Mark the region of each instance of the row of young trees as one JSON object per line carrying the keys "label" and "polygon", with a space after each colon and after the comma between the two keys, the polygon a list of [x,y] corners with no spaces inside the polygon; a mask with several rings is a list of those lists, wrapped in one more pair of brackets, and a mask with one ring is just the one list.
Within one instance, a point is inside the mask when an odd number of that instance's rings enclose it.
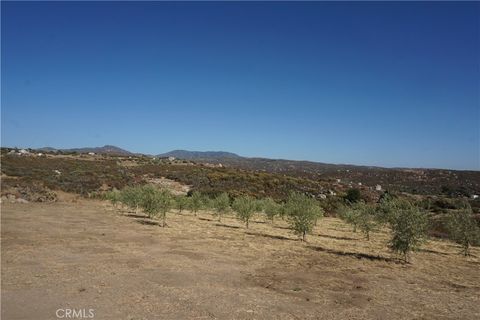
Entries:
{"label": "row of young trees", "polygon": [[224,215],[233,211],[238,219],[244,223],[247,230],[251,220],[255,214],[263,214],[273,225],[275,217],[279,216],[290,224],[292,230],[305,242],[307,234],[311,232],[318,219],[324,216],[319,202],[302,194],[292,192],[285,203],[278,203],[271,198],[257,199],[250,196],[241,196],[231,200],[227,193],[221,193],[213,199],[198,192],[194,192],[189,196],[174,196],[168,190],[160,189],[150,185],[145,186],[127,187],[120,191],[109,192],[106,197],[116,206],[120,204],[125,205],[137,213],[141,209],[150,219],[159,218],[162,222],[161,226],[165,226],[167,213],[176,208],[179,213],[188,209],[196,215],[201,210],[211,210],[220,223]]}
{"label": "row of young trees", "polygon": [[[166,226],[167,213],[173,209],[177,209],[179,213],[185,210],[190,210],[196,216],[200,210],[211,210],[220,223],[225,215],[233,211],[238,219],[244,223],[247,230],[253,215],[261,213],[273,224],[277,216],[288,222],[292,231],[305,241],[308,234],[312,232],[313,228],[324,214],[322,207],[318,201],[303,194],[292,192],[284,203],[275,202],[272,198],[258,199],[248,196],[241,196],[231,200],[227,193],[222,193],[213,198],[209,197],[198,192],[194,192],[189,196],[174,196],[167,190],[157,188],[151,185],[127,187],[120,191],[113,191],[107,194],[107,198],[116,206],[120,204],[126,205],[137,213],[141,209],[150,218],[160,218],[162,226]],[[416,205],[406,200],[385,197],[379,204],[370,204],[360,201],[343,206],[339,211],[339,216],[348,223],[352,225],[355,233],[358,229],[365,235],[366,240],[370,239],[371,233],[383,227],[388,227],[391,232],[389,246],[392,251],[402,254],[406,262],[410,252],[417,249],[427,239],[428,221],[428,215]],[[451,215],[448,225],[452,238],[462,245],[464,255],[468,255],[470,246],[480,240],[480,231],[470,208],[467,203],[462,210]]]}
{"label": "row of young trees", "polygon": [[[356,202],[350,205],[343,207],[339,214],[342,219],[353,226],[353,231],[356,232],[358,228],[364,235],[368,241],[372,232],[384,227],[388,227],[391,232],[391,237],[389,243],[390,249],[403,255],[405,261],[407,261],[409,253],[419,248],[427,239],[427,233],[429,229],[429,218],[428,213],[415,204],[404,199],[397,199],[390,197],[385,197],[377,204],[368,204],[362,201]],[[449,232],[450,238],[461,245],[463,255],[468,256],[472,245],[478,244],[480,240],[480,229],[469,204],[465,202],[460,210],[452,211],[446,219],[446,228]]]}

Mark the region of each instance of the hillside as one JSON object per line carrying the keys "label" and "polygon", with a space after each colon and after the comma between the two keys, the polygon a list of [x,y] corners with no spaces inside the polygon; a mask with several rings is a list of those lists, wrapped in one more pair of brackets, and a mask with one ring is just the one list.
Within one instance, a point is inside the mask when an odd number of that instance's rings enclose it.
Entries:
{"label": "hillside", "polygon": [[195,160],[216,161],[222,161],[226,159],[246,159],[236,154],[228,152],[220,151],[196,151],[178,150],[174,150],[169,152],[157,155],[160,157],[173,157],[181,159],[190,160]]}
{"label": "hillside", "polygon": [[98,154],[122,155],[133,155],[133,153],[129,151],[123,149],[112,145],[107,145],[100,147],[87,147],[79,148],[61,149],[57,149],[50,147],[46,147],[35,150],[47,152],[55,152],[72,153],[76,152],[77,153],[88,153],[92,152]]}

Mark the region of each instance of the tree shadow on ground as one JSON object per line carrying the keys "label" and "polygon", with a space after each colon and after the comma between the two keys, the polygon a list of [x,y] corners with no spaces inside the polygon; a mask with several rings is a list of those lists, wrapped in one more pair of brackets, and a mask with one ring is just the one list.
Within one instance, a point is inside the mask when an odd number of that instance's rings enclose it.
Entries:
{"label": "tree shadow on ground", "polygon": [[357,240],[359,239],[348,237],[342,237],[329,235],[323,234],[317,234],[317,236],[322,237],[334,239],[339,240]]}
{"label": "tree shadow on ground", "polygon": [[154,221],[150,220],[142,219],[136,219],[135,221],[140,224],[144,225],[159,226],[160,226],[159,222]]}
{"label": "tree shadow on ground", "polygon": [[418,249],[419,252],[431,253],[435,254],[444,255],[450,255],[447,253],[434,250],[426,249]]}
{"label": "tree shadow on ground", "polygon": [[246,232],[246,234],[250,235],[257,236],[274,239],[286,240],[293,241],[299,241],[299,239],[296,239],[283,236],[279,235],[274,235],[258,233],[250,232]]}
{"label": "tree shadow on ground", "polygon": [[257,221],[251,220],[250,223],[263,224],[267,223],[264,221]]}
{"label": "tree shadow on ground", "polygon": [[218,226],[227,228],[240,229],[240,227],[238,226],[224,224],[220,223],[216,223],[215,226]]}
{"label": "tree shadow on ground", "polygon": [[291,228],[289,227],[275,225],[272,226],[275,228],[287,230],[288,230]]}
{"label": "tree shadow on ground", "polygon": [[127,217],[138,218],[147,218],[147,216],[145,215],[140,214],[128,213],[129,214],[125,214],[123,215]]}
{"label": "tree shadow on ground", "polygon": [[351,252],[337,251],[339,250],[330,249],[318,246],[315,246],[309,245],[308,248],[315,251],[324,252],[337,255],[340,256],[347,256],[354,257],[358,259],[366,259],[374,261],[381,261],[397,263],[401,264],[405,262],[396,258],[377,256],[379,255],[374,255],[363,253]]}

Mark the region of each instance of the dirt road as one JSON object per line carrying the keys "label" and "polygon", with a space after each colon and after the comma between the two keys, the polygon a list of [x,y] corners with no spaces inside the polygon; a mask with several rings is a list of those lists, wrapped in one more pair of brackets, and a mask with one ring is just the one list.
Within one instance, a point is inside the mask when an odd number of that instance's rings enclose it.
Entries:
{"label": "dirt road", "polygon": [[474,248],[473,257],[465,258],[459,255],[456,245],[446,241],[432,241],[420,252],[414,254],[412,264],[406,265],[396,262],[386,248],[387,233],[375,233],[368,242],[337,219],[327,218],[322,220],[307,244],[301,243],[279,222],[274,226],[259,220],[247,230],[232,217],[218,223],[207,212],[196,218],[190,213],[168,215],[168,228],[162,228],[135,214],[120,214],[106,203],[83,200],[75,203],[36,204],[1,204],[2,268],[2,319],[67,319],[65,311],[69,309],[82,310],[83,319],[133,319],[475,319],[480,318],[480,249]]}

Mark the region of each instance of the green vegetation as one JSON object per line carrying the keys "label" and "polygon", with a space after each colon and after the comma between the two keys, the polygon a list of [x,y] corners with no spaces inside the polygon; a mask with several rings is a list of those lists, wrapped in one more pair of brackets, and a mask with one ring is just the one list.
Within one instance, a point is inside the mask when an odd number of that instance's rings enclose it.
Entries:
{"label": "green vegetation", "polygon": [[124,204],[128,206],[130,208],[135,210],[135,213],[138,213],[138,208],[142,205],[144,192],[145,187],[125,187],[120,194],[120,201]]}
{"label": "green vegetation", "polygon": [[376,216],[377,211],[375,205],[371,204],[366,204],[363,200],[352,205],[352,209],[355,213],[353,215],[355,220],[355,224],[365,236],[367,240],[370,240],[370,233],[376,230],[377,226],[377,214]]}
{"label": "green vegetation", "polygon": [[240,196],[234,200],[233,205],[232,205],[237,214],[237,217],[246,224],[246,227],[248,230],[249,226],[249,222],[252,217],[254,214],[257,207],[257,205],[255,201],[256,200],[249,196]]}
{"label": "green vegetation", "polygon": [[448,224],[448,228],[451,234],[452,239],[456,242],[462,246],[462,252],[465,256],[469,255],[469,249],[473,244],[477,244],[480,239],[480,229],[477,223],[474,218],[471,207],[468,203],[465,203],[463,208],[457,211],[452,211],[450,215]]}
{"label": "green vegetation", "polygon": [[348,190],[344,198],[344,199],[350,203],[354,203],[360,201],[362,197],[361,194],[360,190],[355,188],[353,188]]}
{"label": "green vegetation", "polygon": [[264,206],[264,213],[265,215],[271,222],[273,225],[275,216],[276,216],[280,215],[281,211],[281,205],[276,202],[275,202],[272,198],[268,197],[264,199],[263,208]]}
{"label": "green vegetation", "polygon": [[197,191],[196,191],[192,193],[189,203],[190,203],[190,208],[194,213],[195,217],[197,215],[198,211],[202,208],[203,202],[203,197],[201,193]]}
{"label": "green vegetation", "polygon": [[190,206],[190,198],[186,197],[182,195],[179,195],[175,197],[175,206],[179,213],[183,213],[181,212],[186,209]]}
{"label": "green vegetation", "polygon": [[293,192],[290,195],[285,205],[285,210],[292,230],[301,237],[302,241],[306,241],[306,235],[312,231],[314,225],[316,220],[323,215],[323,211],[319,205],[314,199],[310,198],[303,194]]}
{"label": "green vegetation", "polygon": [[173,199],[171,193],[167,190],[159,190],[152,186],[146,186],[143,188],[143,192],[141,205],[145,213],[151,218],[155,218],[156,216],[160,216],[162,223],[162,227],[166,227],[166,217],[167,213],[172,207],[173,203]]}
{"label": "green vegetation", "polygon": [[[365,187],[371,177],[361,176],[363,186],[346,190],[347,186],[339,183],[334,191],[346,196],[323,196],[330,187],[325,176],[278,171],[280,173],[259,172],[225,167],[221,168],[192,163],[157,161],[144,157],[123,158],[119,157],[91,158],[80,155],[44,156],[8,156],[2,148],[2,187],[18,197],[28,198],[28,192],[39,194],[31,199],[46,199],[41,201],[54,201],[55,197],[50,196],[51,189],[77,193],[87,197],[107,198],[116,207],[121,203],[137,213],[141,210],[152,219],[160,218],[165,226],[168,211],[175,207],[179,213],[189,209],[195,215],[203,209],[213,209],[219,220],[229,211],[231,202],[239,220],[249,227],[249,223],[255,214],[260,214],[273,223],[278,216],[290,223],[290,228],[304,240],[324,213],[333,216],[337,215],[363,233],[367,241],[377,228],[388,227],[392,235],[389,246],[393,251],[402,254],[406,261],[409,253],[417,248],[425,241],[427,233],[439,236],[448,236],[462,246],[463,254],[468,255],[471,246],[480,242],[478,220],[480,209],[480,199],[458,199],[467,196],[467,191],[461,190],[453,183],[455,190],[443,187],[443,194],[433,194],[426,196],[414,196],[402,193],[385,193],[381,195]],[[167,178],[191,186],[193,191],[187,196],[173,196],[167,191],[147,184],[159,178]],[[450,171],[438,175],[438,188],[449,185],[443,180],[453,178]],[[480,177],[470,172],[455,172],[459,180],[465,177]],[[472,182],[468,194],[478,190],[478,182]],[[432,171],[425,171],[423,175],[432,175]],[[348,181],[349,176],[341,179]],[[389,184],[382,182],[382,187]]]}
{"label": "green vegetation", "polygon": [[392,251],[402,254],[406,263],[410,252],[416,250],[426,239],[426,235],[428,224],[427,215],[415,205],[405,200],[392,200],[389,204],[389,208],[394,214],[389,214],[389,222],[392,234],[390,242],[390,247]]}
{"label": "green vegetation", "polygon": [[218,217],[218,221],[220,222],[223,215],[227,213],[230,209],[230,199],[227,193],[222,193],[216,197],[213,201],[213,206],[215,210],[215,212]]}

